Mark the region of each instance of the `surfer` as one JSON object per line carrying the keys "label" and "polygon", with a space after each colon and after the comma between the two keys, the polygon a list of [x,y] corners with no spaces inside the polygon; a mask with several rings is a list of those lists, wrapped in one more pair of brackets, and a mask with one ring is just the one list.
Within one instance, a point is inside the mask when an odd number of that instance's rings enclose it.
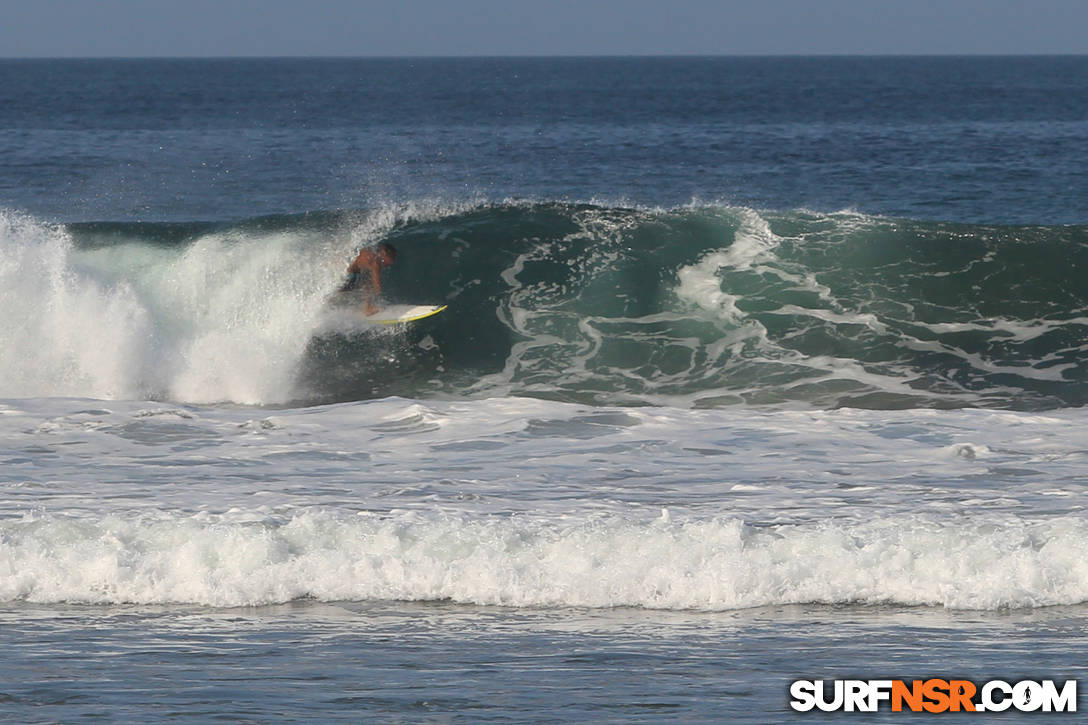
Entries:
{"label": "surfer", "polygon": [[[340,289],[342,293],[358,289],[362,290],[365,301],[365,312],[369,317],[380,309],[374,304],[375,299],[381,295],[381,273],[384,268],[393,264],[396,259],[396,249],[390,243],[382,242],[375,247],[362,249],[347,270],[348,278]],[[369,279],[363,278],[363,273],[369,273]]]}

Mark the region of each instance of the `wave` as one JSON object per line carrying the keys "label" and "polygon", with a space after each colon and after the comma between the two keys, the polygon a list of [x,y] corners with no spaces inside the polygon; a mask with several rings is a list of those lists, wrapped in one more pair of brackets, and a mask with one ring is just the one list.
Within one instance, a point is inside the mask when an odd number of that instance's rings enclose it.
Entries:
{"label": "wave", "polygon": [[[276,405],[320,403],[388,396],[530,396],[591,404],[713,406],[736,404],[888,408],[977,406],[1033,410],[1082,405],[1088,400],[1084,355],[1088,316],[1088,226],[1021,227],[922,222],[849,213],[765,212],[706,203],[664,210],[552,202],[454,205],[427,204],[261,218],[226,224],[93,223],[53,225],[12,212],[0,212],[0,396],[74,396]],[[335,318],[327,304],[355,250],[381,240],[395,244],[402,254],[384,278],[388,301],[450,305],[440,316],[405,328],[377,330]]]}
{"label": "wave", "polygon": [[0,601],[167,604],[192,603],[221,607],[270,604],[308,598],[330,601],[413,600],[527,607],[630,607],[712,611],[794,603],[931,605],[978,610],[1072,604],[1088,601],[1088,569],[1081,554],[1088,540],[1088,521],[1073,516],[1030,522],[1012,516],[943,521],[916,516],[802,525],[753,526],[736,519],[672,521],[665,510],[657,521],[641,521],[615,516],[577,520],[427,514],[412,512],[337,514],[321,510],[300,510],[277,517],[240,511],[219,515],[150,514],[92,519],[52,515],[0,521]]}

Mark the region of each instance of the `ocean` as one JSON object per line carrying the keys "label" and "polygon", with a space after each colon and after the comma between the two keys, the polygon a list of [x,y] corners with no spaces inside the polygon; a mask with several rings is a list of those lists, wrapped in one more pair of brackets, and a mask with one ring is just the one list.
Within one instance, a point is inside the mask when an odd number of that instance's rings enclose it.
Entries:
{"label": "ocean", "polygon": [[[790,683],[807,680],[1085,680],[1088,619],[1088,57],[631,58],[0,60],[0,678],[0,719],[15,722],[559,722],[891,722],[909,714],[795,711]],[[374,327],[328,303],[358,250],[383,241],[399,251],[382,278],[385,302],[448,305],[440,315],[405,326]],[[989,717],[1017,723],[1030,715],[1013,708]]]}

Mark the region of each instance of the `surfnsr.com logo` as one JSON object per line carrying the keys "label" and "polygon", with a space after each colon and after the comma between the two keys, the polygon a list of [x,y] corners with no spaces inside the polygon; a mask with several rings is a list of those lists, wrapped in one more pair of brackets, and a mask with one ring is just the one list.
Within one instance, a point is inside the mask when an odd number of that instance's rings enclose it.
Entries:
{"label": "surfnsr.com logo", "polygon": [[1002,712],[1010,709],[1022,712],[1077,712],[1077,680],[1067,680],[1059,686],[1052,680],[1024,680],[1013,683],[993,679],[979,686],[968,680],[949,680],[932,678],[925,680],[796,680],[790,686],[791,706],[795,711],[806,712],[816,709],[821,711],[876,712],[884,707],[894,712]]}

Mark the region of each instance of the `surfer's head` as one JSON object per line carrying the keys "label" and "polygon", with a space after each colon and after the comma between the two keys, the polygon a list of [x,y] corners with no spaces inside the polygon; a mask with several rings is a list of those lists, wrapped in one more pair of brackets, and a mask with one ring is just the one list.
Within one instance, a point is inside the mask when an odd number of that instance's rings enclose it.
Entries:
{"label": "surfer's head", "polygon": [[382,242],[377,245],[377,254],[379,262],[383,266],[389,266],[395,262],[397,254],[395,247],[387,242]]}

